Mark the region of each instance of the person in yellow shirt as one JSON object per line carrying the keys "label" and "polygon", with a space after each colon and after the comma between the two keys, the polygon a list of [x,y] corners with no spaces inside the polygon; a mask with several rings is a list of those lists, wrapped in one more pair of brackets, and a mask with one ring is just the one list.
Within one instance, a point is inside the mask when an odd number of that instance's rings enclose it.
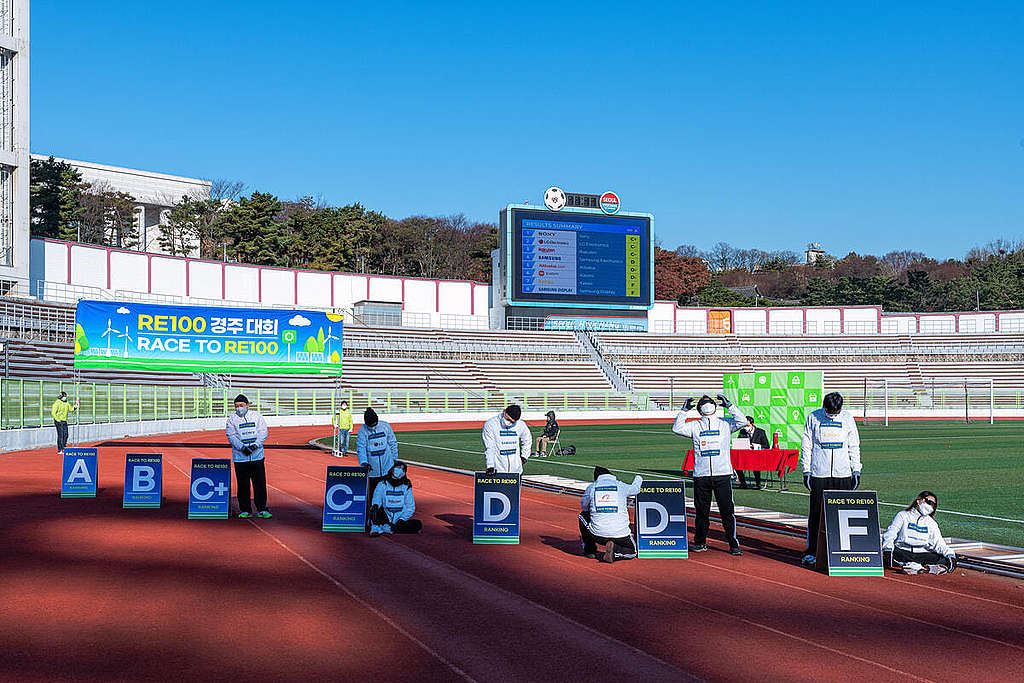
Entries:
{"label": "person in yellow shirt", "polygon": [[353,418],[349,406],[348,401],[342,400],[338,411],[333,418],[333,423],[337,432],[339,450],[335,455],[339,457],[345,456],[349,450],[350,434],[353,424]]}
{"label": "person in yellow shirt", "polygon": [[67,393],[62,391],[52,405],[51,412],[56,430],[57,434],[57,452],[60,456],[67,444],[68,438],[68,415],[79,407],[77,402],[72,405],[68,403],[68,397]]}

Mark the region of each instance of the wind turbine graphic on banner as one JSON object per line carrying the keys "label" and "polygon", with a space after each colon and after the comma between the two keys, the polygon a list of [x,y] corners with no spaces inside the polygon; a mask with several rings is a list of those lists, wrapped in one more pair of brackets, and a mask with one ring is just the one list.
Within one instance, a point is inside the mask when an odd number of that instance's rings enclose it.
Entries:
{"label": "wind turbine graphic on banner", "polygon": [[109,357],[111,356],[111,341],[113,337],[113,333],[118,331],[111,326],[112,319],[108,318],[107,328],[101,335],[101,337],[106,337],[107,343],[106,356]]}
{"label": "wind turbine graphic on banner", "polygon": [[128,334],[128,327],[126,323],[125,329],[123,333],[118,332],[118,338],[125,338],[124,347],[124,356],[127,357],[127,350],[128,342],[134,339]]}
{"label": "wind turbine graphic on banner", "polygon": [[331,356],[331,340],[339,340],[340,338],[332,334],[332,329],[329,324],[327,334],[324,338],[324,340],[327,344],[326,349],[326,359],[329,363]]}

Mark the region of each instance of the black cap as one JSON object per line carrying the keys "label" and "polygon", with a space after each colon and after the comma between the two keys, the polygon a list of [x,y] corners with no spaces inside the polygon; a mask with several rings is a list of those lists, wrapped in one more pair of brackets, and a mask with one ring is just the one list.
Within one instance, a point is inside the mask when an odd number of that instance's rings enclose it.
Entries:
{"label": "black cap", "polygon": [[366,425],[370,427],[376,426],[379,420],[378,416],[373,409],[369,407],[365,409],[363,416],[363,420]]}
{"label": "black cap", "polygon": [[601,466],[595,466],[594,471],[594,481],[600,476],[606,474],[611,474],[610,470]]}
{"label": "black cap", "polygon": [[510,404],[504,411],[506,415],[514,421],[519,419],[521,416],[521,407],[515,404]]}
{"label": "black cap", "polygon": [[240,394],[235,397],[234,402],[244,402],[248,404],[249,402],[248,398],[243,394]]}

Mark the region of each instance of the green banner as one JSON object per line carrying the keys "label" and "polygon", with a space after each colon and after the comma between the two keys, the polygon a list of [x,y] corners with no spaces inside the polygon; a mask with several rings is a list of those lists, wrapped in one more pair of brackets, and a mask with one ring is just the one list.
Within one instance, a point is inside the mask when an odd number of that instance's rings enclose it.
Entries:
{"label": "green banner", "polygon": [[805,418],[812,411],[821,407],[824,390],[823,383],[823,373],[819,371],[771,371],[773,372],[727,373],[723,375],[724,394],[748,416],[752,416],[756,424],[768,433],[770,443],[774,434],[779,434],[779,447],[785,449],[800,449]]}

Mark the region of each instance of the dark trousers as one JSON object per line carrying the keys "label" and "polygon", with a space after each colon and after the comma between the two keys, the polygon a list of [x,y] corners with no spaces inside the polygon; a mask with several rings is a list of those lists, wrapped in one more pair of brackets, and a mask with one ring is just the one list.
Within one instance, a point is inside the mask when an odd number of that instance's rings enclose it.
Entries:
{"label": "dark trousers", "polygon": [[852,490],[854,485],[853,477],[815,477],[811,476],[811,484],[807,534],[807,548],[804,554],[817,556],[818,527],[821,522],[823,495],[823,490]]}
{"label": "dark trousers", "polygon": [[928,551],[920,552],[914,552],[898,547],[894,547],[892,554],[892,559],[894,564],[905,564],[911,562],[915,562],[921,565],[925,566],[933,564],[945,565],[945,557],[935,552]]}
{"label": "dark trousers", "polygon": [[386,479],[386,476],[376,477],[368,476],[367,481],[366,508],[366,519],[365,528],[367,532],[370,530],[371,522],[370,509],[372,505],[373,496],[378,484]]}
{"label": "dark trousers", "polygon": [[399,519],[391,526],[395,534],[415,534],[420,532],[422,528],[422,521],[415,519],[403,520]]}
{"label": "dark trousers", "polygon": [[[737,473],[740,485],[743,488],[747,488],[744,471],[737,471]],[[760,471],[755,470],[751,472],[753,472],[755,480],[756,487],[760,490],[761,482]]]}
{"label": "dark trousers", "polygon": [[54,421],[57,435],[57,447],[58,451],[63,451],[67,444],[69,431],[68,430],[68,421]]}
{"label": "dark trousers", "polygon": [[710,523],[710,508],[713,496],[718,506],[724,532],[730,547],[740,547],[736,533],[736,523],[731,481],[731,475],[712,476],[694,477],[694,492],[695,520],[694,541],[695,545],[705,544]]}
{"label": "dark trousers", "polygon": [[257,511],[267,510],[267,498],[266,477],[264,459],[255,461],[243,462],[235,462],[234,466],[237,483],[237,496],[240,512],[251,512],[250,482],[254,497]]}
{"label": "dark trousers", "polygon": [[590,512],[582,512],[579,516],[579,527],[584,554],[597,554],[597,544],[606,545],[613,542],[614,546],[613,552],[616,559],[631,559],[637,557],[637,549],[632,537],[627,535],[622,537],[612,538],[596,535],[590,528]]}

